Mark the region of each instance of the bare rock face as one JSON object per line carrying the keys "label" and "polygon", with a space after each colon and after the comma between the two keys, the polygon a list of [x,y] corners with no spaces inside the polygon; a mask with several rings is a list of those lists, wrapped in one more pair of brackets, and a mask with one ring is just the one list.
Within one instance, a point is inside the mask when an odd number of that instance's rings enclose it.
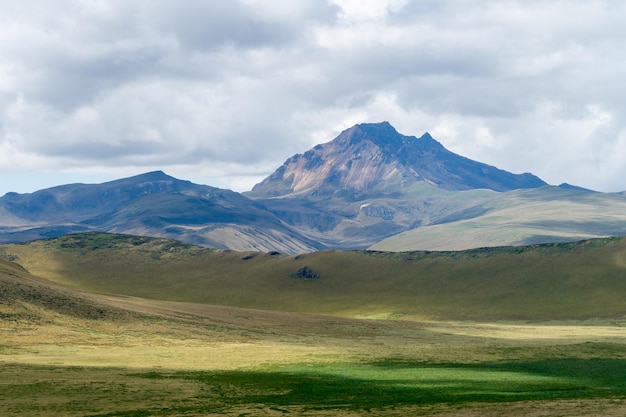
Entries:
{"label": "bare rock face", "polygon": [[513,174],[488,165],[465,158],[449,151],[427,133],[419,138],[400,134],[387,122],[373,124],[360,124],[346,130],[330,142],[317,146],[303,154],[296,155],[287,160],[281,167],[252,190],[249,195],[253,197],[269,197],[331,193],[341,189],[357,192],[401,190],[417,182],[424,182],[444,190],[488,189],[502,191],[524,188],[536,188],[547,184],[532,174]]}

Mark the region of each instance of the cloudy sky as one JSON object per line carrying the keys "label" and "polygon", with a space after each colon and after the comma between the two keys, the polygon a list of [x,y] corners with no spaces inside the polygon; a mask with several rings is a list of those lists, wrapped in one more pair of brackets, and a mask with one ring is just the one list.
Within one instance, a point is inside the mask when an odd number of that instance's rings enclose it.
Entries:
{"label": "cloudy sky", "polygon": [[626,191],[626,24],[626,3],[608,0],[535,1],[531,0],[188,0],[3,0],[0,17],[0,196],[8,191],[28,192],[68,182],[100,182],[158,169],[179,178],[240,191],[248,190],[290,156],[327,141],[355,123],[389,121],[402,134],[420,136],[427,131],[451,151],[517,173],[530,171],[553,185],[566,182],[602,191]]}

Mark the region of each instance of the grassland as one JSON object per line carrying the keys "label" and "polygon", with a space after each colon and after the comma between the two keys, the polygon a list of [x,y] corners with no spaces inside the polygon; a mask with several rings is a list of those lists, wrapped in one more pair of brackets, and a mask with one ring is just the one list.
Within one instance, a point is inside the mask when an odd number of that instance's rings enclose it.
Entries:
{"label": "grassland", "polygon": [[479,247],[524,245],[560,241],[564,242],[626,234],[626,201],[622,195],[586,192],[555,187],[542,187],[537,189],[517,190],[500,194],[487,201],[477,201],[474,207],[440,220],[435,224],[406,231],[375,244],[370,249],[386,251],[408,251],[424,249],[433,250],[462,250]]}
{"label": "grassland", "polygon": [[[626,412],[626,321],[609,294],[624,301],[622,281],[626,252],[622,239],[515,249],[507,248],[459,253],[321,253],[292,258],[284,255],[212,251],[168,241],[125,236],[88,234],[1,248],[0,281],[0,416],[193,416],[216,415],[400,416],[413,415],[465,416],[623,416]],[[561,311],[552,306],[537,313],[518,307],[497,302],[507,286],[536,307],[539,291],[550,291]],[[469,312],[435,308],[447,287],[450,300],[461,303]],[[487,277],[479,299],[477,288],[459,286],[458,272],[476,286],[481,272]],[[307,280],[293,275],[304,265],[320,273],[319,279]],[[577,297],[589,290],[593,281],[603,290],[590,301]],[[510,272],[524,264],[533,277],[517,285],[526,274]],[[391,279],[396,292],[375,280],[375,274]],[[236,287],[241,286],[245,296],[235,296]],[[440,291],[429,298],[419,293]],[[554,271],[565,268],[564,279]],[[590,283],[581,279],[591,273]]]}
{"label": "grassland", "polygon": [[[616,238],[561,244],[479,249],[461,252],[422,252],[394,253],[326,251],[297,256],[212,250],[183,244],[169,240],[99,234],[82,234],[18,245],[0,246],[0,256],[17,262],[33,274],[78,290],[107,294],[121,294],[150,299],[261,309],[266,310],[361,317],[407,317],[443,320],[554,320],[623,317],[626,294],[626,239]],[[317,274],[319,279],[300,279],[296,273],[305,267]]]}

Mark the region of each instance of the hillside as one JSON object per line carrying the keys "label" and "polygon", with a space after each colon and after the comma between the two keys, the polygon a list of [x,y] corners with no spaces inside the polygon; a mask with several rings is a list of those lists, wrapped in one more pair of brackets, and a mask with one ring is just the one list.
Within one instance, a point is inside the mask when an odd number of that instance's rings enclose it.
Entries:
{"label": "hillside", "polygon": [[459,252],[418,252],[398,253],[328,251],[296,256],[269,253],[220,251],[191,246],[168,240],[101,234],[79,234],[19,245],[0,246],[1,257],[13,259],[34,274],[84,291],[119,294],[152,299],[279,311],[363,317],[418,317],[434,319],[586,319],[596,317],[623,317],[626,311],[623,302],[626,296],[626,239],[618,238],[592,240],[574,243],[482,249]]}
{"label": "hillside", "polygon": [[91,230],[173,238],[200,245],[226,249],[297,252],[304,252],[318,249],[319,245],[303,236],[279,220],[272,214],[239,193],[177,179],[158,171],[100,184],[72,184],[55,187],[28,194],[10,193],[0,198],[0,242],[18,242]]}
{"label": "hillside", "polygon": [[128,313],[121,309],[112,307],[103,303],[94,300],[93,298],[52,282],[46,282],[32,275],[18,264],[0,259],[0,319],[9,321],[25,323],[40,322],[45,319],[49,319],[50,314],[62,315],[80,319],[103,319],[120,320],[128,317]]}
{"label": "hillside", "polygon": [[387,251],[436,250],[461,250],[473,248],[509,245],[514,246],[555,242],[568,242],[601,237],[626,235],[626,198],[622,195],[591,192],[581,189],[557,187],[543,187],[538,189],[513,191],[496,195],[491,199],[477,204],[466,212],[459,212],[440,220],[434,224],[413,229],[393,236],[375,244],[369,249]]}

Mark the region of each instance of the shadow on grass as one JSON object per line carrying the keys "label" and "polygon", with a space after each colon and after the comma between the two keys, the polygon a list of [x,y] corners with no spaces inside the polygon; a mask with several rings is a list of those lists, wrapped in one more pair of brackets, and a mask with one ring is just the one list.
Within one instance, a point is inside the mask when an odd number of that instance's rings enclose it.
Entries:
{"label": "shadow on grass", "polygon": [[340,364],[313,366],[293,366],[270,371],[186,372],[134,374],[144,378],[167,379],[181,379],[203,383],[220,403],[232,405],[259,404],[272,408],[296,406],[306,409],[342,409],[353,410],[386,409],[404,405],[423,405],[440,403],[497,402],[507,401],[605,397],[626,395],[626,360],[610,359],[562,359],[540,361],[485,364],[429,364],[399,361],[389,361],[364,364]]}

